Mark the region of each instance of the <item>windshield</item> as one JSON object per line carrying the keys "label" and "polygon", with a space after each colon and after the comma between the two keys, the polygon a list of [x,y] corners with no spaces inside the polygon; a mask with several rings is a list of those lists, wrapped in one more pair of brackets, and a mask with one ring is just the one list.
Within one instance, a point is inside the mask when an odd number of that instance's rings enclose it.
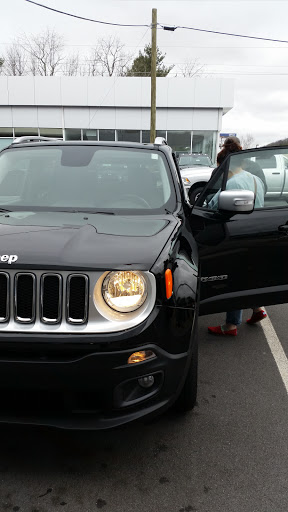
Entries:
{"label": "windshield", "polygon": [[212,163],[209,157],[205,155],[184,155],[179,157],[179,166],[210,166],[213,164]]}
{"label": "windshield", "polygon": [[131,148],[99,147],[93,145],[39,146],[35,147],[17,148],[3,151],[0,155],[0,207],[12,210],[27,209],[48,209],[99,210],[103,211],[120,210],[140,210],[150,213],[175,209],[176,199],[171,174],[165,158],[159,151],[144,150]]}

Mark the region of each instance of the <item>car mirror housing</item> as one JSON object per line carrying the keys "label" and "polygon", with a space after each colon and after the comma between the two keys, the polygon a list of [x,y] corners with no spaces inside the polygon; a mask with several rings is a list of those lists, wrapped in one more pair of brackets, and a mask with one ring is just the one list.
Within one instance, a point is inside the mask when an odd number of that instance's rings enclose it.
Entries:
{"label": "car mirror housing", "polygon": [[238,213],[249,213],[253,211],[254,207],[255,196],[253,191],[248,190],[244,190],[240,189],[238,190],[229,190],[221,191],[219,195],[218,206],[219,210],[224,211]]}

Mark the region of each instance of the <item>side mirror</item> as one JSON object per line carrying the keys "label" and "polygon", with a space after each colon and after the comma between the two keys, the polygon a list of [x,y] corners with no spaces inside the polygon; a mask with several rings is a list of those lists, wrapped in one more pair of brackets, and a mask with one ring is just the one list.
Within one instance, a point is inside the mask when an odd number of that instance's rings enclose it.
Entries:
{"label": "side mirror", "polygon": [[255,198],[254,192],[247,190],[238,189],[236,190],[231,190],[221,191],[219,195],[218,202],[218,206],[219,210],[230,212],[241,213],[248,213],[253,211]]}

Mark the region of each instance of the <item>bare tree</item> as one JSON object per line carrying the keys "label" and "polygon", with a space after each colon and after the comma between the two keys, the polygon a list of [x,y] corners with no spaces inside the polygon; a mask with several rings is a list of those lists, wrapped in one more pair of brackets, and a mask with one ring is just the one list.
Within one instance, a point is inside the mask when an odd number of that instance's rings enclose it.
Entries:
{"label": "bare tree", "polygon": [[74,54],[70,56],[64,61],[64,62],[62,66],[62,73],[66,76],[76,76],[80,74],[81,74],[79,56],[79,54]]}
{"label": "bare tree", "polygon": [[4,59],[3,57],[0,57],[0,73],[1,75],[3,71]]}
{"label": "bare tree", "polygon": [[3,69],[5,74],[11,76],[19,76],[26,75],[28,72],[27,59],[27,55],[25,51],[17,41],[15,41],[8,47],[5,54],[4,63],[4,67]]}
{"label": "bare tree", "polygon": [[63,51],[64,49],[64,45],[63,36],[58,34],[52,29],[47,28],[43,33],[27,36],[25,33],[20,39],[21,44],[29,56],[29,70],[33,75],[52,76],[59,72],[64,59]]}
{"label": "bare tree", "polygon": [[245,134],[240,137],[240,142],[243,149],[248,149],[254,147],[255,147],[255,139],[253,135],[249,133]]}
{"label": "bare tree", "polygon": [[182,76],[191,78],[192,77],[196,77],[202,75],[205,71],[205,69],[203,65],[196,59],[192,60],[186,59],[185,64],[184,62],[183,66],[179,66]]}
{"label": "bare tree", "polygon": [[85,64],[84,69],[86,70],[83,72],[89,76],[96,76],[99,74],[98,69],[99,64],[98,61],[98,55],[96,49],[97,48],[91,48],[89,55],[85,58]]}
{"label": "bare tree", "polygon": [[124,52],[123,50],[124,46],[118,38],[111,36],[107,39],[103,38],[99,40],[97,45],[91,49],[90,55],[86,58],[87,74],[91,76],[99,75],[103,76],[107,74],[109,76],[116,75],[123,76],[131,60],[131,55]]}

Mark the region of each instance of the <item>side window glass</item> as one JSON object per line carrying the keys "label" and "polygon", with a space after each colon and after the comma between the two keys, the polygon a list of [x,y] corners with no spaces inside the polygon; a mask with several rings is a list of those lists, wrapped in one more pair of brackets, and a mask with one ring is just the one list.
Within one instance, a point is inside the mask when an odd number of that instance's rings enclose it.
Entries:
{"label": "side window glass", "polygon": [[[287,207],[288,201],[288,170],[287,165],[288,147],[275,148],[270,147],[256,151],[243,152],[245,157],[243,165],[244,170],[252,175],[254,182],[256,181],[258,188],[255,203],[255,209],[263,208],[280,208]],[[261,186],[264,190],[261,198]]]}
{"label": "side window glass", "polygon": [[[226,186],[226,190],[233,190],[237,191],[238,189],[247,190],[254,192],[254,209],[264,208],[265,185],[266,181],[265,176],[261,167],[256,161],[255,153],[252,155],[247,156],[244,151],[231,155],[229,162],[229,168]],[[268,160],[273,160],[269,154]]]}
{"label": "side window glass", "polygon": [[216,179],[212,176],[205,191],[196,203],[196,206],[211,210],[218,210],[218,200],[221,190],[249,190],[254,192],[255,198],[254,209],[280,208],[287,207],[288,203],[288,147],[284,146],[280,148],[262,148],[258,150],[249,150],[231,154],[229,158],[223,163],[223,171],[215,171]]}
{"label": "side window glass", "polygon": [[198,200],[196,201],[195,206],[202,207],[209,210],[218,210],[218,200],[219,194],[221,190],[225,181],[225,172],[224,172],[227,167],[228,166],[224,165],[221,172],[220,168],[214,170],[205,190],[204,194],[201,194]]}

